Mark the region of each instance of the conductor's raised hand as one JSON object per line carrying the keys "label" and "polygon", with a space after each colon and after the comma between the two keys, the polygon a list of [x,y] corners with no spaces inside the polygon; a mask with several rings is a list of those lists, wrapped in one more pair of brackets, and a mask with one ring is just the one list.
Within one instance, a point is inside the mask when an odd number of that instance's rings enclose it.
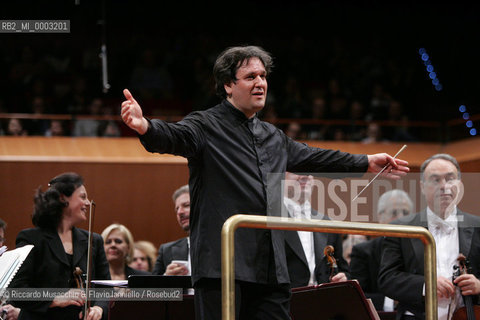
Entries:
{"label": "conductor's raised hand", "polygon": [[395,158],[385,153],[380,153],[378,154],[368,155],[368,172],[377,173],[381,171],[386,165],[388,167],[383,171],[381,175],[393,179],[398,179],[405,175],[409,172],[408,163],[407,161]]}
{"label": "conductor's raised hand", "polygon": [[148,129],[148,121],[143,117],[143,113],[141,108],[137,101],[133,97],[128,89],[124,89],[123,93],[126,99],[126,100],[122,102],[121,107],[121,116],[126,125],[137,132],[142,135],[146,133]]}

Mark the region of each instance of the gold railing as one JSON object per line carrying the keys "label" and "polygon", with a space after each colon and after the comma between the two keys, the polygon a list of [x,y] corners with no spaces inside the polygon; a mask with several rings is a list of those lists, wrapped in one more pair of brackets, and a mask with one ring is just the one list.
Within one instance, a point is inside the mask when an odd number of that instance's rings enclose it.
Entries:
{"label": "gold railing", "polygon": [[222,268],[222,320],[231,320],[235,319],[235,286],[234,257],[234,233],[238,227],[269,229],[298,230],[317,232],[340,233],[348,233],[366,235],[375,235],[390,236],[406,238],[418,238],[423,242],[425,247],[424,254],[426,320],[437,320],[436,268],[436,253],[434,238],[428,230],[422,227],[385,224],[350,222],[346,222],[327,220],[301,220],[290,218],[249,215],[240,215],[233,215],[225,222],[221,232]]}

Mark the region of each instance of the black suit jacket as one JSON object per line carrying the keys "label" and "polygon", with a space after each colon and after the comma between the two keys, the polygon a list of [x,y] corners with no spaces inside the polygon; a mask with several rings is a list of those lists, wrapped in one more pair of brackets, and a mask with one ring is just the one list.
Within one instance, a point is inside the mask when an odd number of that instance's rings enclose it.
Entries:
{"label": "black suit jacket", "polygon": [[351,278],[358,280],[367,298],[371,298],[376,310],[383,310],[384,301],[385,295],[380,292],[377,283],[381,257],[381,249],[383,237],[377,237],[377,238],[360,243],[353,246],[351,254],[350,269]]}
{"label": "black suit jacket", "polygon": [[188,238],[186,237],[178,240],[166,243],[161,245],[159,249],[158,255],[152,274],[157,275],[163,275],[165,272],[167,267],[171,262],[173,260],[188,260]]}
{"label": "black suit jacket", "polygon": [[[425,308],[423,296],[424,276],[424,246],[420,239],[402,238],[391,238],[389,237],[384,239],[382,247],[382,256],[379,274],[378,283],[380,290],[386,295],[399,302],[397,309],[397,320],[408,310],[413,313],[417,319],[424,319]],[[459,249],[468,259],[472,268],[472,273],[478,278],[480,278],[480,238],[480,218],[461,211],[457,210],[458,221]],[[415,215],[411,215],[398,221],[393,224],[401,224],[428,227],[425,209],[423,212]]]}
{"label": "black suit jacket", "polygon": [[[35,245],[9,286],[12,288],[69,288],[74,287],[71,280],[74,267],[79,267],[86,273],[87,266],[88,232],[81,229],[73,228],[72,232],[73,250],[73,269],[70,264],[59,236],[57,232],[38,228],[24,230],[19,233],[16,240],[16,246],[21,247],[28,244]],[[21,308],[19,320],[61,319],[77,315],[81,308],[72,306],[65,308],[48,308],[52,301],[23,301],[13,302],[16,306]],[[105,255],[102,237],[94,232],[92,243],[92,279],[110,280],[109,267]],[[108,301],[101,301],[96,304],[93,300],[91,304],[103,307],[103,318],[107,320]]]}
{"label": "black suit jacket", "polygon": [[[285,171],[302,172],[336,173],[337,178],[342,172],[352,176],[362,175],[368,170],[368,159],[366,155],[355,155],[342,152],[311,147],[288,138],[284,133],[272,124],[260,120],[255,116],[249,119],[226,99],[219,104],[205,111],[193,112],[177,123],[170,123],[157,119],[151,120],[148,131],[139,138],[148,152],[177,154],[188,159],[191,208],[190,215],[190,226],[192,277],[193,283],[203,278],[221,278],[221,230],[226,220],[236,214],[247,214],[280,216],[282,193],[281,184]],[[245,228],[239,228],[235,233],[235,280],[266,284],[288,284],[288,274],[285,256],[283,230],[272,230]]]}
{"label": "black suit jacket", "polygon": [[[342,239],[340,234],[323,233],[313,232],[314,243],[315,259],[316,266],[314,271],[316,279],[319,284],[329,282],[330,270],[327,259],[324,254],[324,247],[331,244],[334,248],[334,256],[337,261],[338,271],[343,272],[349,277],[349,272],[348,263],[343,259]],[[304,250],[297,231],[285,231],[285,250],[287,261],[288,271],[290,279],[291,288],[307,286],[310,278],[310,272]],[[312,217],[318,217],[319,213],[312,209]],[[324,216],[323,219],[329,219]]]}

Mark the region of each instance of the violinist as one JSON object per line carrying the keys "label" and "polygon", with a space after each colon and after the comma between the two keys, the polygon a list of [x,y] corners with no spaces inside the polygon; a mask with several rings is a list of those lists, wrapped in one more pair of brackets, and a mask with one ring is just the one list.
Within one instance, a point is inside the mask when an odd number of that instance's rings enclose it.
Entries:
{"label": "violinist", "polygon": [[[75,173],[64,173],[52,179],[48,185],[48,189],[44,193],[39,187],[34,198],[34,211],[31,219],[36,228],[22,230],[18,235],[16,241],[17,248],[31,243],[34,247],[24,262],[10,285],[11,288],[52,288],[52,292],[64,288],[64,294],[55,294],[55,297],[48,301],[43,297],[42,301],[15,301],[15,305],[21,308],[19,319],[84,319],[93,320],[106,319],[107,301],[101,303],[92,302],[85,318],[82,309],[86,301],[83,292],[77,288],[77,279],[74,274],[75,268],[86,272],[88,260],[88,231],[75,227],[86,221],[91,204],[88,198],[82,177]],[[91,279],[110,279],[109,270],[103,247],[103,241],[100,235],[93,233],[91,256]]]}
{"label": "violinist", "polygon": [[[285,248],[288,270],[292,288],[319,284],[329,282],[338,282],[348,280],[349,275],[347,263],[343,257],[342,250],[342,238],[340,234],[334,234],[303,231],[285,231]],[[302,219],[328,219],[311,208],[311,200],[313,176],[299,175],[286,171],[284,189],[284,206],[288,211],[289,216]],[[331,258],[325,254],[324,250],[327,245],[331,245],[334,252]],[[333,275],[332,274],[330,259],[336,260],[337,269]]]}
{"label": "violinist", "polygon": [[[463,187],[461,183],[461,174],[459,164],[455,158],[447,154],[436,154],[425,161],[420,167],[420,189],[426,200],[427,208],[418,214],[410,215],[392,223],[426,227],[432,234],[436,243],[438,316],[439,320],[449,320],[457,309],[463,307],[462,295],[474,296],[476,300],[480,290],[480,227],[480,218],[462,211],[457,206],[461,199]],[[424,275],[424,248],[420,239],[386,237],[383,242],[382,253],[378,282],[380,291],[391,298],[398,301],[397,310],[397,319],[425,319],[424,294],[425,290]],[[452,282],[452,274],[460,254],[464,254],[469,261],[472,272],[468,274],[462,274]]]}

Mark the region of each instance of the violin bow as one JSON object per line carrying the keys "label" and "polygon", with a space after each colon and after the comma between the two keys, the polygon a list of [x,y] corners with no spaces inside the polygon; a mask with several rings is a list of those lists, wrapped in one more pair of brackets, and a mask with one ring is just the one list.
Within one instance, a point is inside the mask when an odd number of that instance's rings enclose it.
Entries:
{"label": "violin bow", "polygon": [[91,305],[91,302],[89,298],[89,294],[90,284],[92,272],[92,246],[93,238],[92,231],[94,219],[96,203],[91,199],[91,203],[89,213],[89,218],[88,239],[87,262],[86,280],[85,289],[86,299],[85,303],[84,308],[83,318],[86,320],[87,312]]}

